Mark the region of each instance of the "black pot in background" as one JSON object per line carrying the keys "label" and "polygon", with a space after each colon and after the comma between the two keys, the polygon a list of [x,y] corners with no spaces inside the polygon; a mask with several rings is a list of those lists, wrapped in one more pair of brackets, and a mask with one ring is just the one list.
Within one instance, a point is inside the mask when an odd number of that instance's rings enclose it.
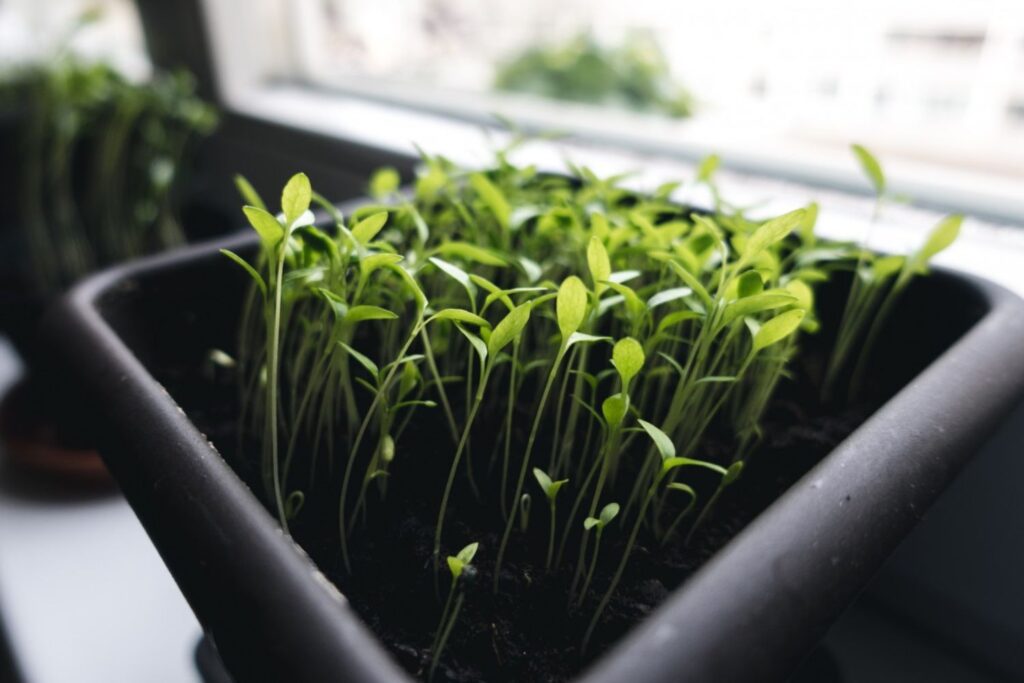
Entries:
{"label": "black pot in background", "polygon": [[[916,282],[894,323],[925,324],[946,349],[937,358],[919,357],[923,370],[866,422],[729,543],[644,622],[579,678],[587,683],[785,680],[1024,392],[1024,302],[1000,287],[964,275],[942,272]],[[107,271],[82,283],[47,315],[46,333],[96,422],[101,453],[236,680],[350,681],[385,682],[408,680],[336,590],[292,541],[147,369],[169,359],[197,368],[208,348],[233,343],[237,310],[246,276],[225,264],[217,248],[252,249],[255,239],[245,235],[221,243],[198,246]]]}

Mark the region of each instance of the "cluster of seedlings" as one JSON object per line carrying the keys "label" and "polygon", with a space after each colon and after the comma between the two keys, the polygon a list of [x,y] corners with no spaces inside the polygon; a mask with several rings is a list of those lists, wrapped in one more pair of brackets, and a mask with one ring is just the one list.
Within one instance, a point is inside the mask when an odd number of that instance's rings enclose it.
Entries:
{"label": "cluster of seedlings", "polygon": [[[13,66],[0,77],[0,118],[18,144],[18,212],[35,286],[42,293],[54,292],[102,265],[118,262],[184,241],[175,213],[173,189],[188,154],[191,139],[210,133],[218,120],[214,109],[196,96],[194,80],[185,72],[159,74],[145,82],[131,82],[108,64],[87,61],[75,55],[65,44],[45,62]],[[75,29],[96,18],[87,14]]]}
{"label": "cluster of seedlings", "polygon": [[[464,169],[441,157],[426,155],[411,191],[400,191],[397,172],[380,171],[370,185],[376,201],[344,217],[298,173],[287,182],[276,214],[242,178],[237,181],[260,246],[252,260],[226,251],[254,280],[244,307],[237,362],[243,403],[240,428],[263,442],[260,473],[269,500],[285,531],[304,510],[305,496],[320,478],[332,479],[341,557],[346,567],[368,519],[387,504],[389,482],[416,456],[419,445],[402,441],[415,420],[443,423],[445,487],[422,492],[436,509],[432,558],[441,620],[433,642],[432,673],[466,597],[463,588],[475,557],[490,555],[480,572],[489,590],[501,592],[505,557],[531,524],[543,526],[546,543],[535,567],[572,573],[567,605],[593,610],[580,637],[585,647],[615,591],[641,532],[656,543],[688,543],[758,446],[764,413],[805,337],[819,330],[814,293],[822,282],[853,273],[853,284],[821,391],[827,396],[855,391],[884,319],[908,283],[959,231],[960,217],[944,219],[913,256],[879,256],[862,245],[824,241],[815,236],[816,205],[761,221],[722,201],[714,187],[715,157],[703,162],[696,182],[711,185],[717,206],[711,212],[696,212],[669,201],[677,183],[644,195],[622,188],[622,177],[602,178],[581,167],[562,177],[511,164],[503,151],[487,172]],[[504,522],[496,548],[476,544],[480,539],[454,537],[449,511],[453,495],[473,496]],[[711,427],[732,435],[733,457],[726,462],[709,462],[700,449]],[[864,149],[856,150],[883,200],[886,186],[879,165]],[[598,561],[610,567],[610,580],[594,581]]]}

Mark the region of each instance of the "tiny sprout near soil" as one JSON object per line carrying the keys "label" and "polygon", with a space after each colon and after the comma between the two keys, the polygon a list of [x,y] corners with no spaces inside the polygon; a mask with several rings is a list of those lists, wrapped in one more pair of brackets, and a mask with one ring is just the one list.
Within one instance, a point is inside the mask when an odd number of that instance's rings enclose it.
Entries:
{"label": "tiny sprout near soil", "polygon": [[[251,259],[226,252],[253,283],[243,303],[238,353],[230,360],[241,390],[240,437],[260,440],[263,492],[287,532],[292,521],[324,506],[309,504],[314,496],[336,496],[340,551],[346,571],[359,571],[349,546],[360,543],[390,501],[389,490],[410,475],[435,516],[431,557],[439,600],[445,553],[466,526],[452,521],[471,504],[492,510],[502,529],[494,561],[481,567],[498,593],[511,548],[517,562],[543,562],[550,576],[566,582],[568,610],[593,610],[583,640],[588,644],[638,543],[649,549],[695,541],[758,448],[766,413],[780,384],[793,373],[807,340],[819,330],[819,286],[841,272],[855,276],[819,390],[826,396],[857,392],[884,322],[913,278],[958,235],[962,217],[947,217],[911,256],[879,256],[858,245],[829,242],[816,236],[817,205],[755,221],[723,199],[715,183],[716,157],[703,162],[697,182],[713,188],[715,213],[695,213],[667,201],[672,184],[644,196],[578,167],[570,179],[515,166],[502,151],[487,172],[466,170],[441,157],[427,156],[410,192],[398,192],[398,174],[385,169],[370,181],[375,203],[343,216],[298,173],[286,184],[276,216],[243,178],[237,182],[260,247]],[[452,557],[447,558],[453,579],[434,644],[432,670],[463,601]],[[544,530],[531,528],[531,506],[539,491],[525,485],[531,471],[549,507]],[[880,167],[864,149],[858,154],[882,201],[886,186]],[[704,448],[711,434],[731,452],[711,459]],[[525,541],[533,532],[544,536],[543,552]],[[322,209],[327,220],[316,224],[310,206]],[[454,557],[469,567],[471,551]]]}
{"label": "tiny sprout near soil", "polygon": [[456,621],[464,600],[464,591],[458,591],[460,579],[464,581],[475,580],[476,568],[471,564],[479,548],[479,544],[475,542],[463,547],[456,556],[447,556],[447,564],[451,578],[449,591],[431,650],[432,655],[429,674],[429,678],[433,679],[439,660]]}

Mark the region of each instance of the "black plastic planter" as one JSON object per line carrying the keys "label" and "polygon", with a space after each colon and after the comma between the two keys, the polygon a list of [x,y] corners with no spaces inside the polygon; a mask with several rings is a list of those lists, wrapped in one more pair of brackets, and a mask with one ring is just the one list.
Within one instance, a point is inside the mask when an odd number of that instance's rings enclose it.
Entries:
{"label": "black plastic planter", "polygon": [[[943,271],[918,282],[908,305],[932,303],[930,323],[943,339],[943,351],[885,405],[746,528],[627,637],[579,678],[588,683],[784,680],[1024,392],[1024,302],[996,285]],[[245,277],[227,266],[217,247],[246,250],[253,247],[254,239],[245,237],[196,247],[103,272],[80,285],[47,317],[47,334],[81,389],[81,405],[91,411],[104,457],[236,680],[341,681],[391,682],[408,679],[347,604],[345,599],[287,536],[147,368],[168,358],[195,368],[216,340],[232,339],[235,321],[208,301],[238,301]]]}

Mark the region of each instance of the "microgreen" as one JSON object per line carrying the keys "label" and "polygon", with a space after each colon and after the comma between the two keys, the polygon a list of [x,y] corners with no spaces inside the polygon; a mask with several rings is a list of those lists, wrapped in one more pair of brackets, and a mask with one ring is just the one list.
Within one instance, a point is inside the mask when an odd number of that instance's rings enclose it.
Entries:
{"label": "microgreen", "polygon": [[[867,251],[870,229],[859,251],[852,275],[852,283],[840,325],[835,346],[830,357],[822,387],[822,397],[827,400],[832,398],[840,384],[845,380],[848,384],[848,397],[852,399],[859,392],[865,371],[878,337],[888,320],[892,310],[914,277],[927,271],[927,265],[932,258],[950,246],[958,237],[963,218],[959,215],[952,215],[943,219],[927,236],[921,248],[909,256],[879,256]],[[887,190],[886,179],[880,163],[868,150],[859,145],[853,145],[852,149],[875,191],[877,199],[872,225],[876,220]]]}
{"label": "microgreen", "polygon": [[479,544],[475,542],[464,547],[454,556],[448,556],[446,560],[451,579],[448,595],[442,613],[431,650],[432,655],[428,678],[432,680],[442,653],[462,607],[464,599],[464,591],[458,591],[460,579],[465,582],[475,577],[476,571],[472,562],[479,548]]}
{"label": "microgreen", "polygon": [[[306,504],[311,492],[335,489],[343,566],[356,572],[349,546],[365,542],[365,527],[388,504],[389,481],[440,467],[437,490],[422,486],[422,495],[437,508],[432,559],[439,602],[445,566],[453,578],[432,651],[434,668],[463,600],[458,588],[474,558],[443,554],[458,527],[451,519],[471,499],[505,522],[489,574],[492,591],[500,591],[507,552],[532,553],[524,538],[535,533],[545,536],[543,563],[553,575],[571,576],[566,603],[573,609],[594,608],[584,639],[588,642],[643,532],[654,547],[693,540],[738,479],[762,437],[764,417],[781,382],[791,375],[806,338],[820,328],[817,287],[838,273],[855,270],[855,283],[830,361],[834,367],[822,385],[864,375],[864,361],[901,292],[959,233],[960,216],[942,221],[916,253],[883,257],[815,236],[816,205],[764,220],[751,220],[716,194],[716,213],[696,214],[666,202],[667,187],[653,196],[638,195],[584,168],[571,168],[575,178],[541,175],[499,156],[495,169],[473,172],[429,155],[410,195],[398,192],[396,177],[388,171],[373,177],[371,191],[381,202],[344,216],[313,191],[301,173],[288,181],[276,216],[242,179],[237,183],[260,248],[253,259],[226,252],[253,283],[244,303],[239,349],[233,360],[243,396],[241,431],[261,439],[264,491],[286,531],[290,521],[322,506]],[[710,434],[732,451],[718,461],[702,458]],[[610,582],[593,595],[597,565],[615,566]],[[325,208],[333,225],[311,224],[309,203]],[[530,508],[542,492],[548,511],[545,529]],[[716,159],[703,164],[700,182],[713,186]],[[428,462],[417,448],[426,439],[437,445]]]}

